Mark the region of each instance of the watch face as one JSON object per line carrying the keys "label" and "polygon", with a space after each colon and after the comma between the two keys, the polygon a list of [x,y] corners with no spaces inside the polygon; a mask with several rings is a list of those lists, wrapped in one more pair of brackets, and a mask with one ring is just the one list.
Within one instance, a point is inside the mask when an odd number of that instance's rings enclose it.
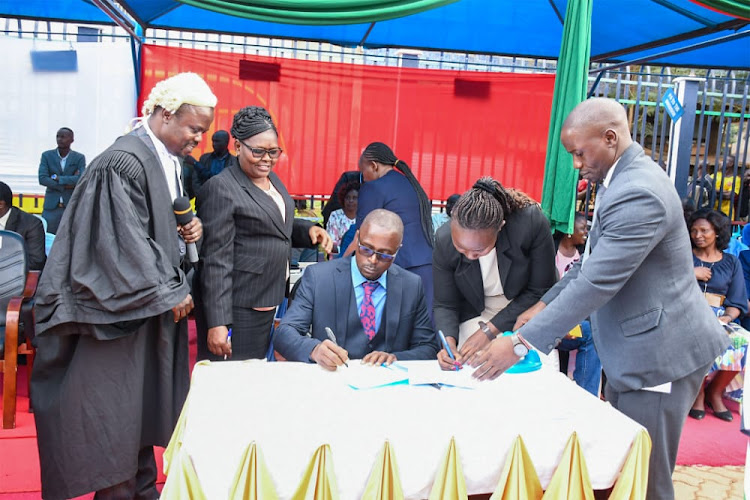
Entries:
{"label": "watch face", "polygon": [[520,357],[522,357],[528,354],[528,349],[523,343],[519,343],[513,346],[513,348],[514,354]]}

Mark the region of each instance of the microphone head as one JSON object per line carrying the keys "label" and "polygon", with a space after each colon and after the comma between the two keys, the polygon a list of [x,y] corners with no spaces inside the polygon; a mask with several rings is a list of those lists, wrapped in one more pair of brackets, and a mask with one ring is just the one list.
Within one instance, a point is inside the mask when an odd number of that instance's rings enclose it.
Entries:
{"label": "microphone head", "polygon": [[179,225],[184,225],[190,222],[194,215],[190,203],[189,198],[183,196],[175,199],[173,205],[174,214]]}

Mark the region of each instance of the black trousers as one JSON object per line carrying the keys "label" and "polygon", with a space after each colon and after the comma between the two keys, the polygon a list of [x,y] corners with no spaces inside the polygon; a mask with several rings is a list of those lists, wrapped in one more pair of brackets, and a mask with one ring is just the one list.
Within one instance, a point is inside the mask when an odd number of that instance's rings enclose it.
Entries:
{"label": "black trousers", "polygon": [[156,488],[157,468],[154,455],[153,448],[149,446],[140,449],[138,457],[138,468],[136,476],[126,481],[95,492],[94,500],[158,500],[159,496],[159,492]]}

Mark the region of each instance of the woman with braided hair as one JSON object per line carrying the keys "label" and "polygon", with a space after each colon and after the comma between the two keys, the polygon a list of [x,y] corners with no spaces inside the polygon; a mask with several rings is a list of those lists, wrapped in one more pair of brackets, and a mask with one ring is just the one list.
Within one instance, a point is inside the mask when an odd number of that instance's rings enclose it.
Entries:
{"label": "woman with braided hair", "polygon": [[522,192],[506,188],[490,177],[483,177],[464,193],[453,208],[450,223],[445,224],[437,231],[433,259],[433,269],[435,286],[434,317],[436,329],[442,330],[456,357],[455,363],[443,349],[437,355],[442,368],[448,370],[459,367],[484,348],[499,334],[512,328],[518,315],[537,302],[556,281],[555,250],[549,223],[537,204]]}
{"label": "woman with braided hair", "polygon": [[[432,258],[433,235],[430,200],[407,164],[402,160],[398,159],[388,146],[380,142],[374,142],[366,147],[359,160],[359,168],[364,182],[360,188],[357,215],[357,229],[371,211],[380,208],[387,209],[399,215],[404,225],[403,242],[395,260],[396,264],[420,276],[424,287],[428,310],[432,313],[433,289]],[[346,253],[351,254],[358,243],[356,236]]]}
{"label": "woman with braided hair", "polygon": [[[204,224],[204,236],[198,273],[194,282],[196,298],[196,325],[198,329],[198,358],[219,360],[231,355],[233,359],[264,358],[267,350],[275,309],[286,296],[291,247],[313,248],[320,243],[326,251],[331,252],[332,241],[324,229],[304,220],[294,219],[294,203],[281,180],[272,170],[283,151],[278,144],[278,133],[269,113],[263,107],[249,106],[238,111],[234,117],[231,133],[238,154],[224,170],[204,184],[197,198],[198,213]],[[232,331],[231,341],[228,337],[230,327]]]}

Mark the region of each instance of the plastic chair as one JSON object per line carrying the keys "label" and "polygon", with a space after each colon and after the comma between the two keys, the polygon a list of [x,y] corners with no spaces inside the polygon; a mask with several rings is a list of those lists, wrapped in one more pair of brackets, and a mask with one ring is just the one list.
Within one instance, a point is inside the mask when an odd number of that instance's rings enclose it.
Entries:
{"label": "plastic chair", "polygon": [[42,216],[38,214],[33,214],[42,221],[45,233],[45,252],[48,257],[55,238],[55,234],[49,233],[47,231],[48,222]]}
{"label": "plastic chair", "polygon": [[3,374],[3,429],[15,428],[17,381],[17,359],[19,354],[26,354],[30,379],[35,351],[31,343],[34,328],[33,311],[31,302],[35,293],[40,271],[28,271],[24,241],[20,235],[11,231],[0,231],[0,341],[0,370]]}

